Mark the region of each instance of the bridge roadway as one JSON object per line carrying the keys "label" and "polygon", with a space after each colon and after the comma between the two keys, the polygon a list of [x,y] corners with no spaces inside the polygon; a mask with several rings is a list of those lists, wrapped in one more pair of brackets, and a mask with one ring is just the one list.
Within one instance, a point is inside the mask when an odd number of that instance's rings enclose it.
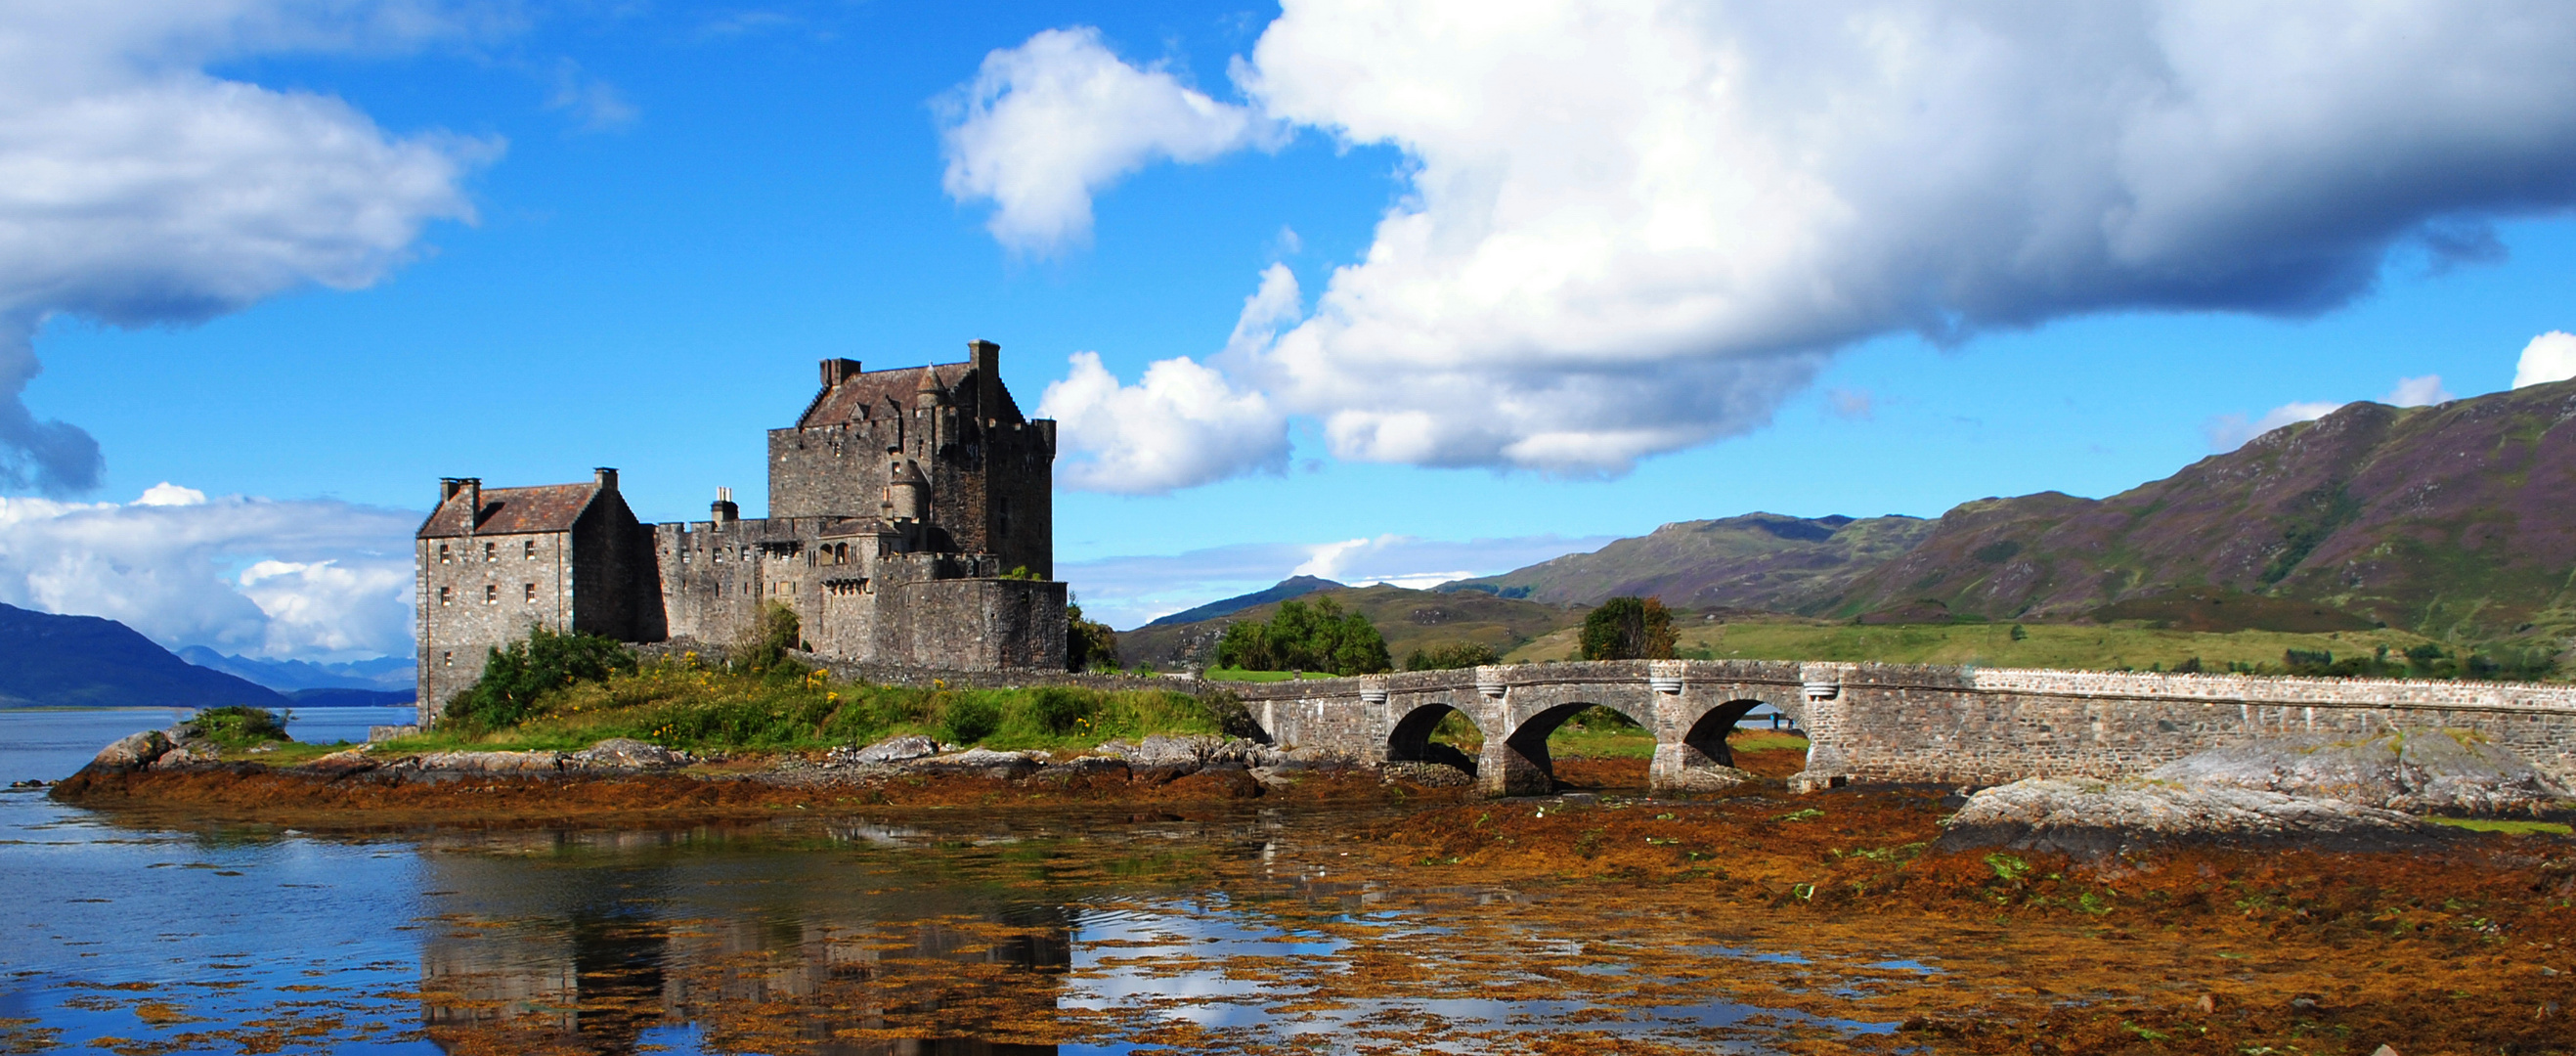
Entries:
{"label": "bridge roadway", "polygon": [[1939,666],[1755,661],[1606,661],[1528,664],[1288,682],[1208,684],[1235,692],[1276,745],[1336,749],[1370,761],[1428,760],[1432,731],[1451,710],[1463,714],[1485,737],[1475,776],[1490,795],[1544,794],[1553,783],[1547,736],[1572,715],[1595,704],[1619,711],[1655,735],[1648,783],[1658,791],[1705,790],[1731,784],[1726,734],[1762,704],[1794,718],[1810,738],[1806,769],[1791,784],[1805,792],[1855,782],[1924,782],[1984,786],[2035,776],[2115,777],[2136,774],[2192,752],[2269,733],[2373,733],[2395,728],[2462,728],[2488,735],[2563,781],[2576,781],[2576,687],[2539,684],[2089,672]]}

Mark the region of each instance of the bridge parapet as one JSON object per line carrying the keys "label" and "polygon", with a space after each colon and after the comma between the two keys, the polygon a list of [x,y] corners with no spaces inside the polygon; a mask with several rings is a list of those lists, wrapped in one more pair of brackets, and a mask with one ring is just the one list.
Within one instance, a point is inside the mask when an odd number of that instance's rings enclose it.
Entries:
{"label": "bridge parapet", "polygon": [[2200,750],[2268,734],[2321,733],[2364,735],[2400,727],[2468,729],[2491,737],[2562,780],[2576,780],[2576,687],[2561,685],[2073,671],[1825,662],[1691,660],[1543,663],[1235,686],[1273,740],[1286,746],[1330,748],[1375,761],[1424,758],[1437,720],[1454,709],[1484,733],[1484,752],[1473,762],[1481,783],[1495,794],[1545,790],[1551,782],[1545,738],[1557,724],[1589,705],[1616,709],[1652,732],[1658,744],[1648,778],[1656,788],[1678,790],[1711,786],[1730,759],[1724,735],[1746,712],[1765,704],[1797,720],[1810,739],[1806,770],[1793,785],[1811,790],[1853,780],[1993,784],[2034,776],[2125,777]]}

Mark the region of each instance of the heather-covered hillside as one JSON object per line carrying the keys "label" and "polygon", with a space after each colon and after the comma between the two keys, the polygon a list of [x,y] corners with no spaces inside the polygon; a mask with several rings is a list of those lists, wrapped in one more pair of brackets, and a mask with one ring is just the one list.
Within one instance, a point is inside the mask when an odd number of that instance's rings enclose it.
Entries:
{"label": "heather-covered hillside", "polygon": [[1568,555],[1499,575],[1443,584],[1441,591],[1478,591],[1548,603],[1592,605],[1616,596],[1654,596],[1675,607],[1756,609],[1789,612],[1807,612],[1838,601],[1852,579],[1905,552],[1931,532],[1934,521],[1897,515],[1858,520],[1848,517],[1801,518],[1755,513],[1721,519],[1667,524],[1645,536],[1619,540],[1593,552]]}
{"label": "heather-covered hillside", "polygon": [[1998,619],[2132,618],[2211,626],[2274,626],[2295,631],[2382,622],[2435,635],[2492,638],[2528,633],[2563,634],[2576,626],[2568,591],[2576,562],[2576,382],[2559,382],[2416,409],[2363,403],[2261,436],[2235,451],[2204,459],[2171,476],[2098,501],[2051,493],[1966,503],[1948,512],[1914,549],[1857,578],[1826,610],[1834,614],[1975,615]]}

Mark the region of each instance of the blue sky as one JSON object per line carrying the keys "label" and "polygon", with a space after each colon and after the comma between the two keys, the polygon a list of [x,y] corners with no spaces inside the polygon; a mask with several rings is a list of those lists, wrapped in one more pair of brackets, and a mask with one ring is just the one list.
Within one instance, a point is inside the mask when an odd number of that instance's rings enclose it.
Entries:
{"label": "blue sky", "polygon": [[[1936,515],[1961,500],[2051,489],[2100,496],[2176,471],[2283,407],[2444,391],[2462,397],[2509,387],[2526,343],[2567,328],[2576,257],[2576,96],[2535,58],[2576,32],[2548,6],[2525,9],[2530,52],[2453,25],[2348,33],[2277,56],[2212,49],[2209,9],[2179,3],[2083,7],[2145,40],[2227,120],[2284,120],[2228,86],[2309,92],[2298,146],[2173,131],[2181,118],[2104,133],[2140,103],[2039,109],[2033,87],[2092,77],[2009,55],[2053,53],[2057,14],[1962,28],[1909,4],[1881,11],[1933,69],[1877,133],[1849,109],[1768,121],[1834,94],[1851,45],[1819,27],[1734,24],[1584,36],[1525,19],[1448,50],[1455,26],[1376,25],[1339,4],[879,5],[296,4],[240,0],[189,20],[111,10],[0,16],[9,54],[68,40],[61,77],[4,84],[29,112],[69,110],[92,80],[170,75],[346,106],[330,119],[416,153],[409,160],[233,149],[167,194],[312,195],[292,234],[320,249],[163,275],[166,229],[78,267],[0,238],[0,319],[32,320],[26,411],[96,440],[95,479],[48,480],[20,453],[0,534],[0,602],[117,616],[167,643],[340,659],[407,648],[407,528],[446,474],[501,485],[572,480],[610,464],[646,520],[698,517],[719,484],[760,504],[763,430],[791,420],[827,355],[889,367],[961,359],[966,340],[994,339],[1025,409],[1091,352],[1119,389],[1069,407],[1057,502],[1058,574],[1119,627],[1302,571],[1413,582],[1500,571],[1667,522],[1751,512]],[[1696,32],[1813,75],[1746,86],[1732,109],[1625,69],[1602,55]],[[2106,181],[2138,211],[2183,218],[2105,249],[1982,250],[1996,230],[2052,222],[2032,201],[2086,201]],[[0,168],[160,147],[32,135],[0,141]],[[2389,90],[2467,54],[2496,71],[2486,95]],[[399,183],[378,205],[403,219],[340,238],[332,206]],[[1276,264],[1295,294],[1266,330],[1246,308]],[[1161,450],[1146,467],[1101,462],[1082,437]],[[1184,358],[1185,394],[1136,388],[1149,365]],[[1678,189],[1644,128],[1697,152]],[[1045,96],[1068,70],[1124,87],[1105,95]],[[1725,218],[1717,244],[1675,247],[1698,211]],[[2126,159],[2093,173],[2055,164],[2109,142]],[[1380,223],[1417,216],[1434,234],[1412,250]],[[359,174],[329,187],[276,176],[299,165]],[[281,534],[280,510],[333,527]],[[225,528],[179,527],[192,508]]]}

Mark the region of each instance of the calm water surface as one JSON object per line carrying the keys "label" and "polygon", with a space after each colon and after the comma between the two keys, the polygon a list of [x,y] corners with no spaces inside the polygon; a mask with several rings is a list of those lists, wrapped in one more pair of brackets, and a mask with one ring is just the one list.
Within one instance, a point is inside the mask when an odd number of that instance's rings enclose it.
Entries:
{"label": "calm water surface", "polygon": [[[1725,1003],[1710,982],[1743,965],[1798,963],[1798,952],[1677,941],[1670,921],[1576,904],[1574,896],[1490,887],[1418,887],[1384,867],[1353,866],[1351,831],[1402,816],[1392,809],[1337,813],[1244,810],[1180,817],[1119,811],[994,814],[936,810],[654,830],[433,830],[352,834],[114,820],[12,790],[0,804],[0,1051],[227,1052],[805,1052],[834,1054],[1187,1051],[1519,1051],[1544,1035],[1621,1035],[1689,1051],[1765,1052],[1794,1035],[1875,1033],[1890,1026]],[[106,741],[172,716],[126,712],[0,712],[0,778],[66,776]],[[298,720],[304,739],[360,739],[376,708]]]}

